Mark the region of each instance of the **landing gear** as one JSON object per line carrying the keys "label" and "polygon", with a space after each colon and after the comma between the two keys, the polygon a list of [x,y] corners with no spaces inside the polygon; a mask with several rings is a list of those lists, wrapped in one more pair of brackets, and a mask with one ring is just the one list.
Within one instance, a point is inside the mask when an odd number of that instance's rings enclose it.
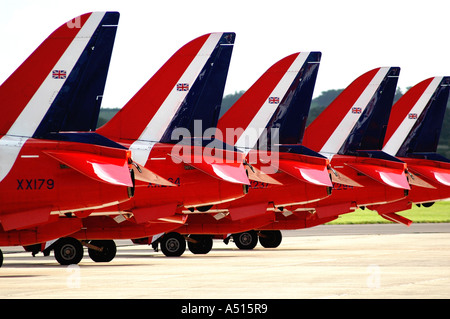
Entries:
{"label": "landing gear", "polygon": [[265,248],[275,248],[279,246],[282,240],[282,235],[280,230],[261,231],[257,232],[253,230],[235,234],[232,235],[233,240],[238,248],[245,250],[250,250],[256,247],[259,238],[260,244]]}
{"label": "landing gear", "polygon": [[207,254],[212,248],[213,244],[213,240],[212,236],[208,235],[192,235],[188,237],[188,247],[190,251],[194,254]]}
{"label": "landing gear", "polygon": [[77,264],[80,262],[83,257],[84,252],[83,247],[80,241],[76,239],[69,237],[61,238],[55,243],[54,248],[55,259],[62,265],[66,265]]}
{"label": "landing gear", "polygon": [[80,241],[74,238],[68,237],[61,238],[52,245],[49,249],[53,249],[56,260],[62,265],[78,264],[82,260],[84,253],[84,246],[88,247],[88,253],[91,259],[96,262],[108,262],[114,259],[117,250],[115,242],[112,240],[93,240],[89,242],[85,241]]}
{"label": "landing gear", "polygon": [[258,236],[256,231],[252,230],[244,232],[231,235],[233,236],[233,240],[239,249],[248,250],[254,249],[258,241]]}
{"label": "landing gear", "polygon": [[169,257],[177,257],[181,256],[184,252],[186,248],[186,241],[184,237],[180,234],[175,232],[171,232],[166,234],[162,237],[160,242],[161,246],[161,250],[164,254],[165,255]]}
{"label": "landing gear", "polygon": [[87,245],[88,249],[88,253],[91,259],[96,262],[109,262],[114,259],[117,251],[116,245],[113,240],[93,240]]}
{"label": "landing gear", "polygon": [[274,248],[278,247],[281,243],[282,239],[282,236],[281,231],[277,230],[273,231],[261,231],[259,234],[259,241],[261,245],[265,248]]}

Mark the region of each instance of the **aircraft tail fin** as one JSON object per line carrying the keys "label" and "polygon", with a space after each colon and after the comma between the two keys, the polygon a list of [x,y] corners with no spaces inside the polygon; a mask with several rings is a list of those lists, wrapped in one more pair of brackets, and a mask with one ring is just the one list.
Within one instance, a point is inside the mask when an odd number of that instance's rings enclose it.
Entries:
{"label": "aircraft tail fin", "polygon": [[218,119],[227,74],[235,37],[235,33],[210,33],[197,38],[188,43],[178,50],[111,120],[96,131],[100,134],[115,140],[141,141],[150,142],[162,142],[175,143],[171,136],[173,131],[177,128],[183,128],[188,130],[192,137],[195,137],[194,126],[194,120],[201,120],[204,128],[215,127]]}
{"label": "aircraft tail fin", "polygon": [[[278,134],[278,142],[281,144],[301,144],[311,103],[319,67],[321,55],[321,52],[310,52],[305,62],[280,103],[275,113],[270,120],[266,127],[268,131],[267,133],[269,138],[273,138],[272,134]],[[267,145],[270,146],[270,141],[267,139]]]}
{"label": "aircraft tail fin", "polygon": [[[220,119],[218,125],[219,131],[227,135],[225,139],[227,144],[234,145],[245,153],[249,152],[256,144],[264,129],[278,128],[280,144],[295,144],[301,141],[310,105],[321,56],[321,52],[302,52],[293,54],[282,59],[269,68],[233,105]],[[227,129],[234,128],[233,134],[226,133]]]}
{"label": "aircraft tail fin", "polygon": [[449,96],[450,84],[450,77],[432,77],[417,84],[406,92],[393,106],[388,125],[384,142],[383,150],[392,156],[407,157],[415,153],[436,153],[444,117]]}
{"label": "aircraft tail fin", "polygon": [[322,154],[351,154],[359,150],[372,150],[381,149],[386,127],[396,88],[400,67],[381,67],[367,72],[356,79],[306,128],[303,144],[308,147]]}
{"label": "aircraft tail fin", "polygon": [[4,135],[28,137],[45,137],[48,133],[72,130],[82,130],[87,131],[95,129],[102,96],[105,84],[119,17],[119,12],[91,12],[80,16],[62,25],[49,36],[0,87],[0,99],[6,107],[2,107],[0,111],[2,121],[0,125],[0,134]]}

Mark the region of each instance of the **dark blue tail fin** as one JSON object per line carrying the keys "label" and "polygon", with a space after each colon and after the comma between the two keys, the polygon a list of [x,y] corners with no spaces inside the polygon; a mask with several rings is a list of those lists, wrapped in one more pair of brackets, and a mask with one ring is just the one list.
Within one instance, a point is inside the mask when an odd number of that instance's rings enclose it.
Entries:
{"label": "dark blue tail fin", "polygon": [[[401,157],[417,156],[420,154],[436,152],[440,136],[449,95],[450,87],[450,77],[436,77],[424,81],[418,84],[416,91],[416,86],[410,89],[396,104],[393,110],[401,112],[400,108],[404,108],[406,112],[404,121],[390,138],[394,141],[394,139],[398,139],[397,144],[401,146],[396,149],[395,155]],[[415,100],[408,99],[412,94],[417,94],[419,98]],[[398,102],[399,109],[395,108]],[[420,89],[420,94],[415,92]],[[411,101],[415,103],[405,103]],[[411,124],[407,128],[406,124]],[[427,85],[420,85],[423,83]]]}
{"label": "dark blue tail fin", "polygon": [[106,12],[93,33],[88,35],[90,39],[70,72],[67,76],[64,83],[34,134],[33,137],[38,138],[51,138],[49,134],[64,131],[94,131],[96,127],[110,61],[119,19],[119,12]]}
{"label": "dark blue tail fin", "polygon": [[[383,142],[396,89],[400,68],[396,67],[391,67],[376,91],[368,103],[366,107],[338,152],[338,154],[353,155],[357,155],[359,150],[381,150],[383,146]],[[358,112],[359,107],[354,107],[351,112]]]}
{"label": "dark blue tail fin", "polygon": [[310,52],[305,62],[287,91],[285,95],[280,102],[279,106],[266,127],[269,135],[275,132],[270,129],[278,129],[278,138],[280,144],[300,144],[302,141],[309,112],[318,71],[321,57],[321,52]]}
{"label": "dark blue tail fin", "polygon": [[[192,86],[188,88],[189,92],[175,114],[160,141],[164,143],[176,143],[180,140],[173,139],[172,132],[178,128],[183,128],[188,130],[191,137],[200,137],[199,134],[203,134],[203,130],[216,127],[218,120],[225,86],[235,38],[235,33],[223,33],[214,50],[195,81]],[[194,122],[201,123],[202,131],[194,130]]]}

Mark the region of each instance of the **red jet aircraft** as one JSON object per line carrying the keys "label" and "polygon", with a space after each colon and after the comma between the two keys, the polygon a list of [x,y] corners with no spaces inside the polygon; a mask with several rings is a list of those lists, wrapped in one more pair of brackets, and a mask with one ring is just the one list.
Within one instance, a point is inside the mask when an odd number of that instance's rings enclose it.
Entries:
{"label": "red jet aircraft", "polygon": [[265,247],[277,247],[281,241],[280,229],[299,229],[326,223],[337,218],[341,214],[352,212],[358,207],[362,207],[373,204],[380,204],[398,201],[406,197],[410,188],[405,174],[406,164],[399,160],[381,151],[382,143],[386,130],[387,123],[392,105],[400,69],[396,67],[385,67],[375,69],[365,73],[350,84],[306,129],[303,144],[329,158],[330,162],[331,177],[333,181],[333,191],[331,196],[316,203],[305,205],[298,205],[284,208],[290,213],[277,214],[276,221],[259,228],[261,244]]}
{"label": "red jet aircraft", "polygon": [[409,224],[411,221],[395,213],[412,208],[412,203],[429,207],[436,201],[442,200],[450,197],[450,160],[436,153],[448,100],[450,87],[450,77],[432,77],[419,83],[407,91],[393,106],[384,142],[383,151],[407,163],[409,180],[411,185],[411,189],[407,197],[399,201],[382,205],[369,206],[370,209],[376,210],[379,214],[392,221]]}
{"label": "red jet aircraft", "polygon": [[[438,142],[449,95],[450,83],[450,77],[434,77],[421,82],[412,88],[392,107],[386,133],[380,132],[384,138],[383,152],[406,164],[407,177],[410,185],[410,189],[403,198],[373,205],[367,204],[367,208],[377,211],[382,217],[393,222],[401,223],[409,226],[413,221],[397,214],[397,212],[410,209],[413,203],[431,206],[434,201],[450,198],[450,161],[436,153]],[[273,247],[281,242],[281,236],[266,236],[266,231],[272,229],[289,229],[309,227],[307,223],[308,219],[296,225],[296,221],[278,215],[277,222],[258,229],[260,233],[260,242],[265,247]],[[346,193],[337,191],[355,189],[361,192],[362,188],[354,188],[351,181],[343,181],[342,184],[336,184],[332,195],[322,202],[326,202],[333,199],[335,195]],[[362,139],[370,139],[375,141],[373,131],[369,129],[362,133]],[[374,117],[382,127],[386,127],[385,120]],[[387,157],[381,153],[370,151],[376,156]],[[371,190],[368,194],[375,200],[377,198]],[[387,188],[386,195],[396,190]],[[401,177],[397,183],[406,185]],[[365,202],[360,199],[356,204],[362,204]],[[331,220],[337,217],[332,215],[327,218]],[[390,183],[395,181],[386,179]],[[401,192],[397,195],[401,198]],[[313,214],[307,217],[315,217]],[[381,192],[380,198],[384,197]],[[395,159],[390,159],[395,163]]]}
{"label": "red jet aircraft", "polygon": [[[216,138],[220,138],[245,152],[249,176],[252,181],[249,193],[243,198],[224,204],[216,205],[206,214],[189,214],[187,223],[172,232],[186,235],[190,250],[195,253],[206,253],[212,248],[212,235],[235,233],[261,226],[273,221],[275,212],[288,205],[309,203],[323,199],[330,195],[331,182],[327,168],[328,159],[296,143],[303,133],[310,105],[321,56],[320,52],[304,52],[291,55],[274,64],[219,120]],[[177,245],[180,249],[171,251],[171,256],[182,255],[185,245],[183,238]],[[242,238],[237,242],[245,242],[246,238]]]}
{"label": "red jet aircraft", "polygon": [[[69,236],[83,242],[89,249],[89,256],[96,261],[110,261],[115,257],[116,248],[113,239],[125,239],[147,237],[178,227],[187,217],[180,212],[184,209],[191,211],[205,211],[215,204],[230,201],[242,197],[247,193],[249,182],[244,165],[244,155],[236,149],[203,133],[203,128],[216,127],[235,36],[234,33],[211,33],[200,37],[188,43],[173,55],[163,66],[141,89],[107,124],[97,130],[96,134],[115,141],[131,151],[136,182],[136,191],[132,200],[109,207],[91,211],[82,218],[83,229]],[[82,245],[72,246],[73,257],[65,259],[67,263],[78,263],[83,255]],[[169,247],[174,243],[170,236],[164,236],[163,240]],[[53,248],[50,244],[46,250]]]}
{"label": "red jet aircraft", "polygon": [[[75,127],[87,131],[95,129],[97,117],[89,117],[89,109],[98,107],[102,96],[119,17],[118,12],[95,12],[82,15],[62,25],[47,38],[0,87],[1,114],[0,133],[0,194],[0,246],[30,245],[61,237],[79,230],[82,226],[80,219],[71,217],[81,215],[89,210],[129,200],[134,191],[133,179],[129,165],[130,152],[116,143],[94,134],[87,138],[82,135],[71,135],[57,132],[71,130]],[[90,143],[94,139],[102,145]]]}

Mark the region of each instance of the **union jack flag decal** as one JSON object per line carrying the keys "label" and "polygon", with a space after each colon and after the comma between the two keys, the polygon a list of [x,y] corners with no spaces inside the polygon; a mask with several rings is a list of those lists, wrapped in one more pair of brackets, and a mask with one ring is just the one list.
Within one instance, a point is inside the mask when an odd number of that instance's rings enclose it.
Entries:
{"label": "union jack flag decal", "polygon": [[408,119],[417,119],[417,113],[409,113],[408,115]]}
{"label": "union jack flag decal", "polygon": [[189,89],[189,84],[187,83],[178,83],[177,86],[177,91],[188,91]]}
{"label": "union jack flag decal", "polygon": [[361,114],[362,112],[362,108],[360,107],[352,107],[352,113],[355,114]]}
{"label": "union jack flag decal", "polygon": [[55,79],[66,79],[66,77],[67,75],[65,70],[53,70],[52,73],[52,78]]}
{"label": "union jack flag decal", "polygon": [[269,104],[279,104],[279,97],[269,97],[269,101],[268,99]]}

